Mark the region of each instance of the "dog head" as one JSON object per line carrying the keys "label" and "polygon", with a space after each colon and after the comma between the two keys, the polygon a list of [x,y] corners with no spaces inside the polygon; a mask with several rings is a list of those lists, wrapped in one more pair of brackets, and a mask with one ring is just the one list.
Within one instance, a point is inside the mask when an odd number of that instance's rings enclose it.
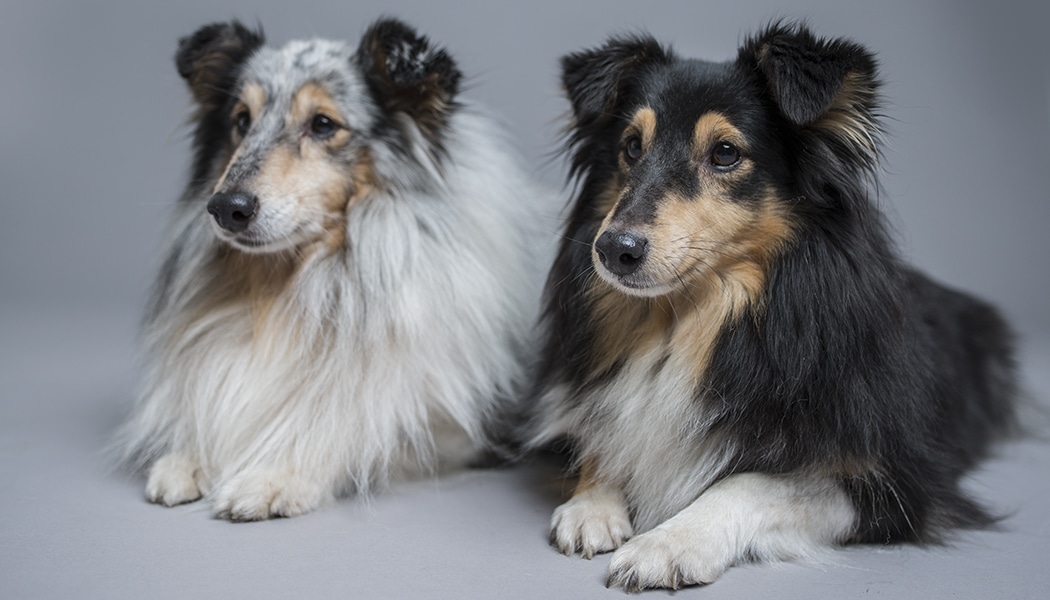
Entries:
{"label": "dog head", "polygon": [[591,242],[593,267],[602,279],[622,293],[652,298],[699,285],[724,284],[732,278],[752,289],[760,286],[768,262],[791,240],[802,212],[847,210],[836,187],[856,184],[858,174],[873,168],[877,150],[875,62],[865,50],[845,40],[819,40],[803,27],[775,25],[745,42],[734,61],[719,63],[682,59],[647,36],[615,38],[599,48],[563,57],[563,83],[573,110],[568,143],[572,157],[572,173],[583,178],[583,198],[590,198],[590,218],[601,222]]}
{"label": "dog head", "polygon": [[240,251],[262,253],[289,250],[320,242],[339,247],[345,238],[345,216],[348,203],[365,199],[378,187],[420,187],[432,169],[395,169],[419,160],[439,162],[446,123],[454,110],[460,75],[448,54],[401,22],[383,19],[370,27],[356,49],[339,42],[317,40],[292,42],[279,49],[263,47],[263,35],[236,22],[208,25],[181,41],[175,58],[179,72],[186,81],[198,106],[193,175],[196,197],[206,197],[218,237]]}

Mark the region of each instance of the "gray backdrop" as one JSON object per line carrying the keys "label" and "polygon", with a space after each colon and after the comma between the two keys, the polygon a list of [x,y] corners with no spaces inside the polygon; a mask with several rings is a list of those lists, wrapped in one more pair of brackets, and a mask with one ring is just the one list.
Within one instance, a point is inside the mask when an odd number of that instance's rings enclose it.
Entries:
{"label": "gray backdrop", "polygon": [[[876,50],[881,59],[890,132],[880,204],[889,213],[906,256],[942,281],[980,294],[1000,305],[1022,335],[1025,377],[1038,398],[1050,391],[1049,235],[1050,211],[1050,60],[1046,39],[1050,10],[1045,2],[678,2],[562,2],[292,1],[40,2],[0,0],[0,597],[292,595],[534,597],[541,594],[607,595],[600,583],[607,557],[588,562],[558,557],[544,542],[545,522],[563,487],[552,466],[540,463],[509,471],[465,473],[441,482],[411,485],[367,504],[353,500],[305,518],[243,526],[215,522],[194,506],[165,511],[142,502],[140,481],[106,473],[97,454],[133,395],[136,322],[159,257],[159,238],[186,171],[188,95],[172,64],[176,40],[204,23],[236,17],[263,25],[272,44],[309,36],[355,39],[377,15],[399,15],[448,48],[470,78],[467,93],[501,114],[539,178],[561,186],[564,169],[550,157],[566,105],[557,87],[557,59],[562,53],[600,43],[608,33],[646,29],[685,55],[730,59],[743,36],[774,17],[805,18],[820,34],[849,36]],[[973,482],[980,494],[1013,515],[1002,533],[969,535],[951,549],[854,549],[837,554],[830,567],[741,568],[697,595],[779,594],[790,596],[986,597],[1004,590],[1007,597],[1041,596],[1050,585],[1044,559],[1050,552],[1050,455],[1040,442],[1014,444]]]}

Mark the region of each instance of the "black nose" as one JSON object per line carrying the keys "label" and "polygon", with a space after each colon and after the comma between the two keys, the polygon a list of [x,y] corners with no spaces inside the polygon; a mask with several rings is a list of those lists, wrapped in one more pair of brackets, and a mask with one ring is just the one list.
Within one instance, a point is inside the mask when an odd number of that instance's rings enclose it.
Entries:
{"label": "black nose", "polygon": [[630,274],[637,270],[644,259],[648,243],[645,237],[630,231],[615,232],[611,231],[604,231],[595,242],[595,249],[603,265],[612,273],[621,276]]}
{"label": "black nose", "polygon": [[258,200],[254,195],[240,191],[229,193],[217,193],[211,197],[207,205],[208,212],[212,214],[220,227],[233,233],[244,231],[248,226],[258,207]]}

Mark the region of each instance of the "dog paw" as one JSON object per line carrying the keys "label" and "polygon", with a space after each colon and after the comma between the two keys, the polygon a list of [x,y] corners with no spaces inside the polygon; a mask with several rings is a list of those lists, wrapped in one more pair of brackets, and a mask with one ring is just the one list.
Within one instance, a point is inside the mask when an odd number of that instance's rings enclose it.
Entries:
{"label": "dog paw", "polygon": [[215,497],[213,508],[215,516],[235,522],[257,521],[275,517],[293,517],[309,512],[323,503],[328,495],[327,490],[323,486],[286,471],[267,471],[239,475],[221,487]]}
{"label": "dog paw", "polygon": [[731,557],[720,550],[717,544],[689,534],[691,532],[658,527],[631,540],[614,554],[610,562],[606,587],[620,587],[630,593],[652,588],[663,588],[676,590],[689,585],[713,583],[730,565]]}
{"label": "dog paw", "polygon": [[633,533],[628,511],[621,493],[617,490],[606,487],[595,487],[576,494],[567,502],[558,507],[552,516],[550,536],[552,545],[567,556],[577,552],[585,559],[590,559],[596,554],[614,550],[622,545]]}
{"label": "dog paw", "polygon": [[163,456],[155,462],[150,471],[145,492],[146,497],[149,502],[163,505],[169,507],[198,500],[202,497],[201,473],[199,465],[193,460],[181,454],[171,453]]}

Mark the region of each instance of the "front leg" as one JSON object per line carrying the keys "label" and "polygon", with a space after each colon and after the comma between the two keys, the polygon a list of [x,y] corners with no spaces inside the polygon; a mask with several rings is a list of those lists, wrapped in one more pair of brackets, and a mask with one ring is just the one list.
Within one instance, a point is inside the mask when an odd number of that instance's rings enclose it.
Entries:
{"label": "front leg", "polygon": [[582,464],[578,483],[571,499],[557,508],[552,517],[550,534],[552,543],[564,554],[570,555],[578,551],[583,558],[589,559],[595,554],[614,550],[622,545],[633,533],[624,495],[620,489],[597,478],[594,460],[585,460]]}
{"label": "front leg", "polygon": [[729,477],[712,486],[685,509],[652,530],[633,539],[614,554],[610,563],[607,585],[633,591],[651,588],[679,588],[686,585],[711,583],[729,567],[751,557],[761,560],[784,560],[813,555],[834,544],[842,542],[853,530],[855,519],[855,510],[848,496],[833,479],[823,476],[793,474],[776,476],[753,473],[741,473]]}

